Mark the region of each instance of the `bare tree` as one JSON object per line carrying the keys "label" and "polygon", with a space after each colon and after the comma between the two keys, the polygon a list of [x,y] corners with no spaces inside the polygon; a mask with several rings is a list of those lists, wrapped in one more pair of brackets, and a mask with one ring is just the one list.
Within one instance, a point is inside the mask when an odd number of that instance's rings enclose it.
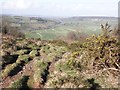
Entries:
{"label": "bare tree", "polygon": [[21,31],[20,33],[20,28],[19,27],[15,27],[11,26],[11,23],[10,18],[3,16],[2,18],[2,22],[0,24],[0,28],[1,28],[0,32],[4,35],[4,34],[11,35],[17,37],[25,37],[25,36]]}
{"label": "bare tree", "polygon": [[72,31],[67,34],[67,39],[70,40],[77,40],[78,38],[75,32]]}

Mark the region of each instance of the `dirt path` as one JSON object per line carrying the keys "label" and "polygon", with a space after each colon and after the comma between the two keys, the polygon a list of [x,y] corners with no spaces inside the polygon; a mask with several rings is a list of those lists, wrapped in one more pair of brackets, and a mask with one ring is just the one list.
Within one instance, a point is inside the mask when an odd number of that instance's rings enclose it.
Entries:
{"label": "dirt path", "polygon": [[33,65],[33,60],[29,62],[23,67],[23,68],[20,72],[15,75],[11,77],[8,77],[0,83],[0,87],[5,88],[9,87],[10,83],[15,81],[20,78],[24,75],[30,76],[34,74]]}

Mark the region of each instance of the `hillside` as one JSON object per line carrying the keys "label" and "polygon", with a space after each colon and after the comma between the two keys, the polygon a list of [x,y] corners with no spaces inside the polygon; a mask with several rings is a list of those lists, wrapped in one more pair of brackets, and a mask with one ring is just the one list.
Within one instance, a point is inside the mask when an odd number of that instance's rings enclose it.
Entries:
{"label": "hillside", "polygon": [[0,61],[0,63],[2,66],[1,74],[2,80],[0,84],[1,88],[19,88],[17,89],[24,88],[76,88],[88,88],[92,89],[109,88],[118,88],[118,84],[119,82],[118,80],[120,71],[118,70],[120,69],[119,56],[120,55],[118,45],[119,47],[119,44],[117,40],[114,36],[107,36],[101,35],[97,36],[93,35],[92,37],[87,38],[85,42],[81,43],[80,41],[69,44],[63,41],[58,40],[52,41],[48,41],[37,39],[29,39],[15,38],[11,36],[5,34],[2,38],[3,41],[1,45],[0,44],[2,61]]}
{"label": "hillside", "polygon": [[50,18],[46,17],[36,17],[38,16],[34,17],[30,16],[31,17],[23,16],[13,16],[15,15],[11,16],[9,15],[7,16],[3,15],[0,19],[2,18],[3,20],[6,19],[8,20],[13,27],[19,27],[20,31],[23,31],[21,32],[25,33],[25,37],[28,38],[41,38],[43,40],[53,40],[59,37],[59,36],[64,37],[66,37],[69,32],[75,32],[84,33],[88,35],[96,34],[97,35],[101,33],[100,24],[105,24],[107,22],[111,25],[111,29],[113,29],[117,27],[117,22],[118,22],[116,17],[72,17],[66,18],[54,17]]}
{"label": "hillside", "polygon": [[[1,49],[0,55],[2,59],[0,62],[1,68],[0,74],[1,78],[0,87],[5,88],[29,89],[36,88],[88,88],[92,89],[111,88],[118,88],[119,83],[120,63],[120,50],[119,31],[117,28],[113,28],[116,24],[116,18],[106,18],[90,17],[86,17],[56,18],[41,18],[35,17],[9,16],[5,16],[1,28],[2,33],[0,33],[1,39],[0,49]],[[107,22],[105,25],[101,24],[101,29],[99,23],[104,23],[110,20],[110,26]],[[39,27],[40,30],[34,29]]]}
{"label": "hillside", "polygon": [[32,31],[36,30],[47,29],[54,27],[56,24],[60,23],[52,20],[46,19],[39,17],[32,17],[18,16],[3,15],[0,17],[0,20],[4,20],[2,21],[7,20],[8,20],[11,25],[11,26],[16,27],[20,27],[21,31],[26,32],[24,31],[29,31],[34,30]]}

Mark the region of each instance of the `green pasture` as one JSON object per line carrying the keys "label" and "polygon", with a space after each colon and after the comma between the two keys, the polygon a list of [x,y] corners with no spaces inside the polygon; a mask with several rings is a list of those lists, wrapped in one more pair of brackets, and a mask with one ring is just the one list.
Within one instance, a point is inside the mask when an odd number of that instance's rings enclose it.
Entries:
{"label": "green pasture", "polygon": [[[91,21],[93,20],[89,21],[81,21],[75,20],[71,21],[73,20],[67,20],[69,21],[64,21],[64,23],[59,25],[56,27],[48,29],[39,30],[27,31],[25,32],[26,38],[41,38],[43,40],[51,40],[55,39],[60,36],[66,36],[69,32],[73,31],[74,32],[78,32],[82,33],[83,32],[89,35],[96,34],[97,34],[97,35],[101,33],[101,29],[100,24],[105,24],[107,21],[104,20],[99,22],[100,21]],[[108,22],[110,23],[108,24],[112,25],[112,28],[114,28],[114,26],[115,26],[117,22],[112,20]]]}

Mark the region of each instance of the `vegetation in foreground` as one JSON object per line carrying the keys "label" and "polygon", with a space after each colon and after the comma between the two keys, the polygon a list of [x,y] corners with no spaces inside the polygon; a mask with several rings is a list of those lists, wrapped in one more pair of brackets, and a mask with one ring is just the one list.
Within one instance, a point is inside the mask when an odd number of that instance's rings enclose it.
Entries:
{"label": "vegetation in foreground", "polygon": [[99,35],[92,35],[91,37],[87,38],[83,41],[75,41],[71,43],[68,43],[61,40],[50,41],[46,41],[35,39],[31,39],[13,38],[15,37],[9,35],[5,35],[2,37],[3,41],[1,45],[0,44],[1,52],[1,56],[3,60],[0,63],[3,66],[1,72],[2,81],[0,85],[3,88],[11,87],[12,88],[20,88],[18,89],[25,88],[77,88],[88,88],[92,89],[109,88],[118,88],[118,81],[120,70],[120,56],[120,51],[119,46],[120,48],[120,43],[115,35],[111,34],[110,26],[107,24],[104,26],[102,25],[103,34]]}

